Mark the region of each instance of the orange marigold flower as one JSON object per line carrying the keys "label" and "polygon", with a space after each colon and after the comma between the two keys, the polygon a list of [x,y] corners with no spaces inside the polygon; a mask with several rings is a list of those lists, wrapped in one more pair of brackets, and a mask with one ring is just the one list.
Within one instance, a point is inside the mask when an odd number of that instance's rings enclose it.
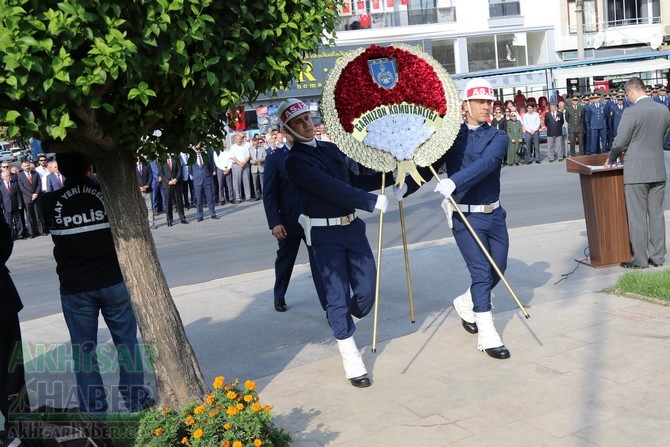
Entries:
{"label": "orange marigold flower", "polygon": [[222,442],[222,447],[230,447],[230,442],[226,440]]}
{"label": "orange marigold flower", "polygon": [[217,410],[221,410],[223,408],[221,404],[217,404],[216,407]]}
{"label": "orange marigold flower", "polygon": [[213,387],[216,389],[220,389],[224,384],[225,378],[224,376],[219,376],[217,377],[216,377],[213,383]]}
{"label": "orange marigold flower", "polygon": [[251,391],[252,389],[253,391],[256,387],[256,383],[250,380],[246,380],[248,381],[245,381],[245,388]]}
{"label": "orange marigold flower", "polygon": [[164,415],[165,414],[167,414],[170,410],[170,408],[168,407],[167,407],[163,408]]}
{"label": "orange marigold flower", "polygon": [[234,441],[232,447],[243,447],[243,445],[241,441]]}
{"label": "orange marigold flower", "polygon": [[251,405],[252,412],[257,412],[261,411],[261,405],[257,403],[255,403]]}
{"label": "orange marigold flower", "polygon": [[217,412],[213,410],[210,410],[209,415],[211,417],[215,417],[217,414]]}
{"label": "orange marigold flower", "polygon": [[259,439],[255,439],[254,442],[253,441],[255,447],[261,447],[262,445],[262,441]]}
{"label": "orange marigold flower", "polygon": [[205,405],[203,404],[199,406],[197,406],[194,410],[195,415],[200,414],[204,413],[205,409]]}
{"label": "orange marigold flower", "polygon": [[196,439],[198,439],[202,437],[204,432],[203,431],[202,429],[198,428],[193,433],[193,437]]}
{"label": "orange marigold flower", "polygon": [[244,401],[247,402],[252,402],[254,399],[255,398],[251,395],[245,395],[244,397]]}
{"label": "orange marigold flower", "polygon": [[238,403],[236,406],[239,411],[240,409],[240,411],[244,409],[244,405],[242,403]]}
{"label": "orange marigold flower", "polygon": [[231,424],[227,422],[223,425],[223,427],[225,430],[229,430],[231,428]]}
{"label": "orange marigold flower", "polygon": [[213,394],[207,395],[206,402],[211,405],[212,404],[215,402],[215,398]]}
{"label": "orange marigold flower", "polygon": [[236,407],[230,406],[227,410],[227,414],[230,416],[234,416],[238,413],[238,409]]}
{"label": "orange marigold flower", "polygon": [[195,422],[195,418],[194,420],[193,416],[189,415],[186,419],[185,423],[190,426],[191,424],[192,426]]}
{"label": "orange marigold flower", "polygon": [[154,430],[154,434],[157,436],[162,436],[164,433],[164,429],[161,427],[159,427]]}
{"label": "orange marigold flower", "polygon": [[183,437],[181,441],[181,444],[187,444],[188,442],[188,437]]}
{"label": "orange marigold flower", "polygon": [[237,396],[237,394],[233,391],[232,390],[227,392],[226,397],[229,399],[235,399]]}
{"label": "orange marigold flower", "polygon": [[265,411],[270,412],[272,410],[272,406],[268,405],[266,405],[263,407]]}

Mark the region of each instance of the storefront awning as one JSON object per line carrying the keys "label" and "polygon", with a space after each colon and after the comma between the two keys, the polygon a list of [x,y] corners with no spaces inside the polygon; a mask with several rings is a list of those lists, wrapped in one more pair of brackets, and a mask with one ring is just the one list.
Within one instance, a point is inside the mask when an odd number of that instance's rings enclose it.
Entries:
{"label": "storefront awning", "polygon": [[631,74],[668,69],[670,68],[670,61],[661,57],[656,59],[627,62],[621,62],[600,64],[588,65],[578,67],[562,68],[553,69],[553,76],[556,81],[563,81],[569,78],[582,78],[596,76],[611,76]]}

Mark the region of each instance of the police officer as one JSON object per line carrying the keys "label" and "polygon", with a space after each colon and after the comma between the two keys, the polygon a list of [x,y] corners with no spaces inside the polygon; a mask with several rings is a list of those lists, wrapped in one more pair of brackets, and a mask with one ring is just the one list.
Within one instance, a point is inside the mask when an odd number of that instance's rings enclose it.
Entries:
{"label": "police officer", "polygon": [[303,214],[300,218],[308,245],[312,246],[318,272],[326,293],[326,310],[329,323],[337,342],[343,360],[345,375],[354,387],[367,387],[371,384],[353,336],[355,325],[352,317],[361,318],[368,314],[374,303],[376,272],[375,261],[365,233],[365,223],[355,215],[355,209],[361,209],[371,212],[376,209],[384,212],[388,205],[387,197],[366,192],[381,187],[381,175],[356,175],[356,165],[342,154],[334,143],[315,140],[315,130],[307,106],[300,100],[290,99],[281,103],[278,109],[279,125],[294,138],[294,144],[285,161],[286,174],[300,196]]}
{"label": "police officer", "polygon": [[[507,151],[508,141],[507,134],[491,127],[487,122],[494,99],[494,92],[489,82],[483,79],[473,79],[466,84],[462,98],[466,103],[466,121],[462,124],[454,144],[434,166],[445,163],[449,178],[442,180],[435,189],[447,199],[454,193],[453,197],[502,273],[506,270],[509,242],[505,218],[506,213],[500,204],[500,175],[502,163]],[[493,323],[491,299],[491,292],[500,279],[458,213],[453,218],[453,234],[471,275],[471,286],[464,294],[453,300],[453,306],[461,318],[463,327],[467,332],[478,335],[477,348],[495,359],[506,359],[510,357],[510,353],[503,343]]]}

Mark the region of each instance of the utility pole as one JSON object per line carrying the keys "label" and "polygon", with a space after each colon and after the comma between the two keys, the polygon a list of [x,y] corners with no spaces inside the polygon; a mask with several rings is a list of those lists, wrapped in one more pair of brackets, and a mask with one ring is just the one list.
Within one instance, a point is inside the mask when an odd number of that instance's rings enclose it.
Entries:
{"label": "utility pole", "polygon": [[584,35],[583,17],[584,17],[583,13],[584,1],[582,0],[576,0],[575,9],[576,20],[577,26],[577,43],[578,59],[582,60],[585,56],[584,52],[583,33]]}

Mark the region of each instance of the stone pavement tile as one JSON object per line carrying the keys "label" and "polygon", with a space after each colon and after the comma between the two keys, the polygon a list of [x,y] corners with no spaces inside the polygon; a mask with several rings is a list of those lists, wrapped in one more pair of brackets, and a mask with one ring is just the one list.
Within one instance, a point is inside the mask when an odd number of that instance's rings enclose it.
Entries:
{"label": "stone pavement tile", "polygon": [[657,350],[652,350],[640,349],[636,351],[623,352],[620,356],[607,358],[599,361],[594,361],[581,367],[586,371],[618,383],[627,383],[648,376],[658,376],[659,372],[666,370],[670,367],[670,358],[663,351]]}
{"label": "stone pavement tile", "polygon": [[589,402],[585,402],[583,405],[573,406],[563,406],[556,411],[538,416],[526,419],[526,422],[558,438],[576,434],[579,431],[592,426],[601,424],[622,415],[623,413],[602,408]]}
{"label": "stone pavement tile", "polygon": [[[450,445],[452,443],[464,439],[469,436],[468,432],[440,416],[435,415],[424,419],[409,420],[397,426],[357,439],[355,443],[356,446],[429,446],[434,447]],[[350,446],[353,444],[346,442],[335,442],[332,447],[341,446]]]}
{"label": "stone pavement tile", "polygon": [[489,421],[483,420],[480,422],[482,430],[475,434],[462,440],[451,443],[448,447],[469,447],[482,446],[511,447],[530,446],[537,447],[544,446],[555,440],[555,437],[523,421],[519,421],[494,428],[488,430]]}
{"label": "stone pavement tile", "polygon": [[[602,447],[620,447],[634,446],[657,447],[667,447],[670,436],[670,421],[666,409],[661,418],[646,414],[628,414],[582,430],[576,435]],[[654,407],[663,406],[667,407],[667,403],[661,404],[656,403]]]}
{"label": "stone pavement tile", "polygon": [[588,441],[573,435],[570,435],[563,438],[557,439],[544,444],[545,447],[598,447],[597,445],[592,443]]}
{"label": "stone pavement tile", "polygon": [[664,411],[668,411],[670,407],[666,402],[670,402],[670,389],[664,381],[658,379],[661,377],[670,377],[670,367],[657,373],[622,385],[615,386],[608,388],[606,395],[608,402],[612,405],[629,411],[638,410],[644,407],[650,406],[650,403],[659,402],[664,402]]}

